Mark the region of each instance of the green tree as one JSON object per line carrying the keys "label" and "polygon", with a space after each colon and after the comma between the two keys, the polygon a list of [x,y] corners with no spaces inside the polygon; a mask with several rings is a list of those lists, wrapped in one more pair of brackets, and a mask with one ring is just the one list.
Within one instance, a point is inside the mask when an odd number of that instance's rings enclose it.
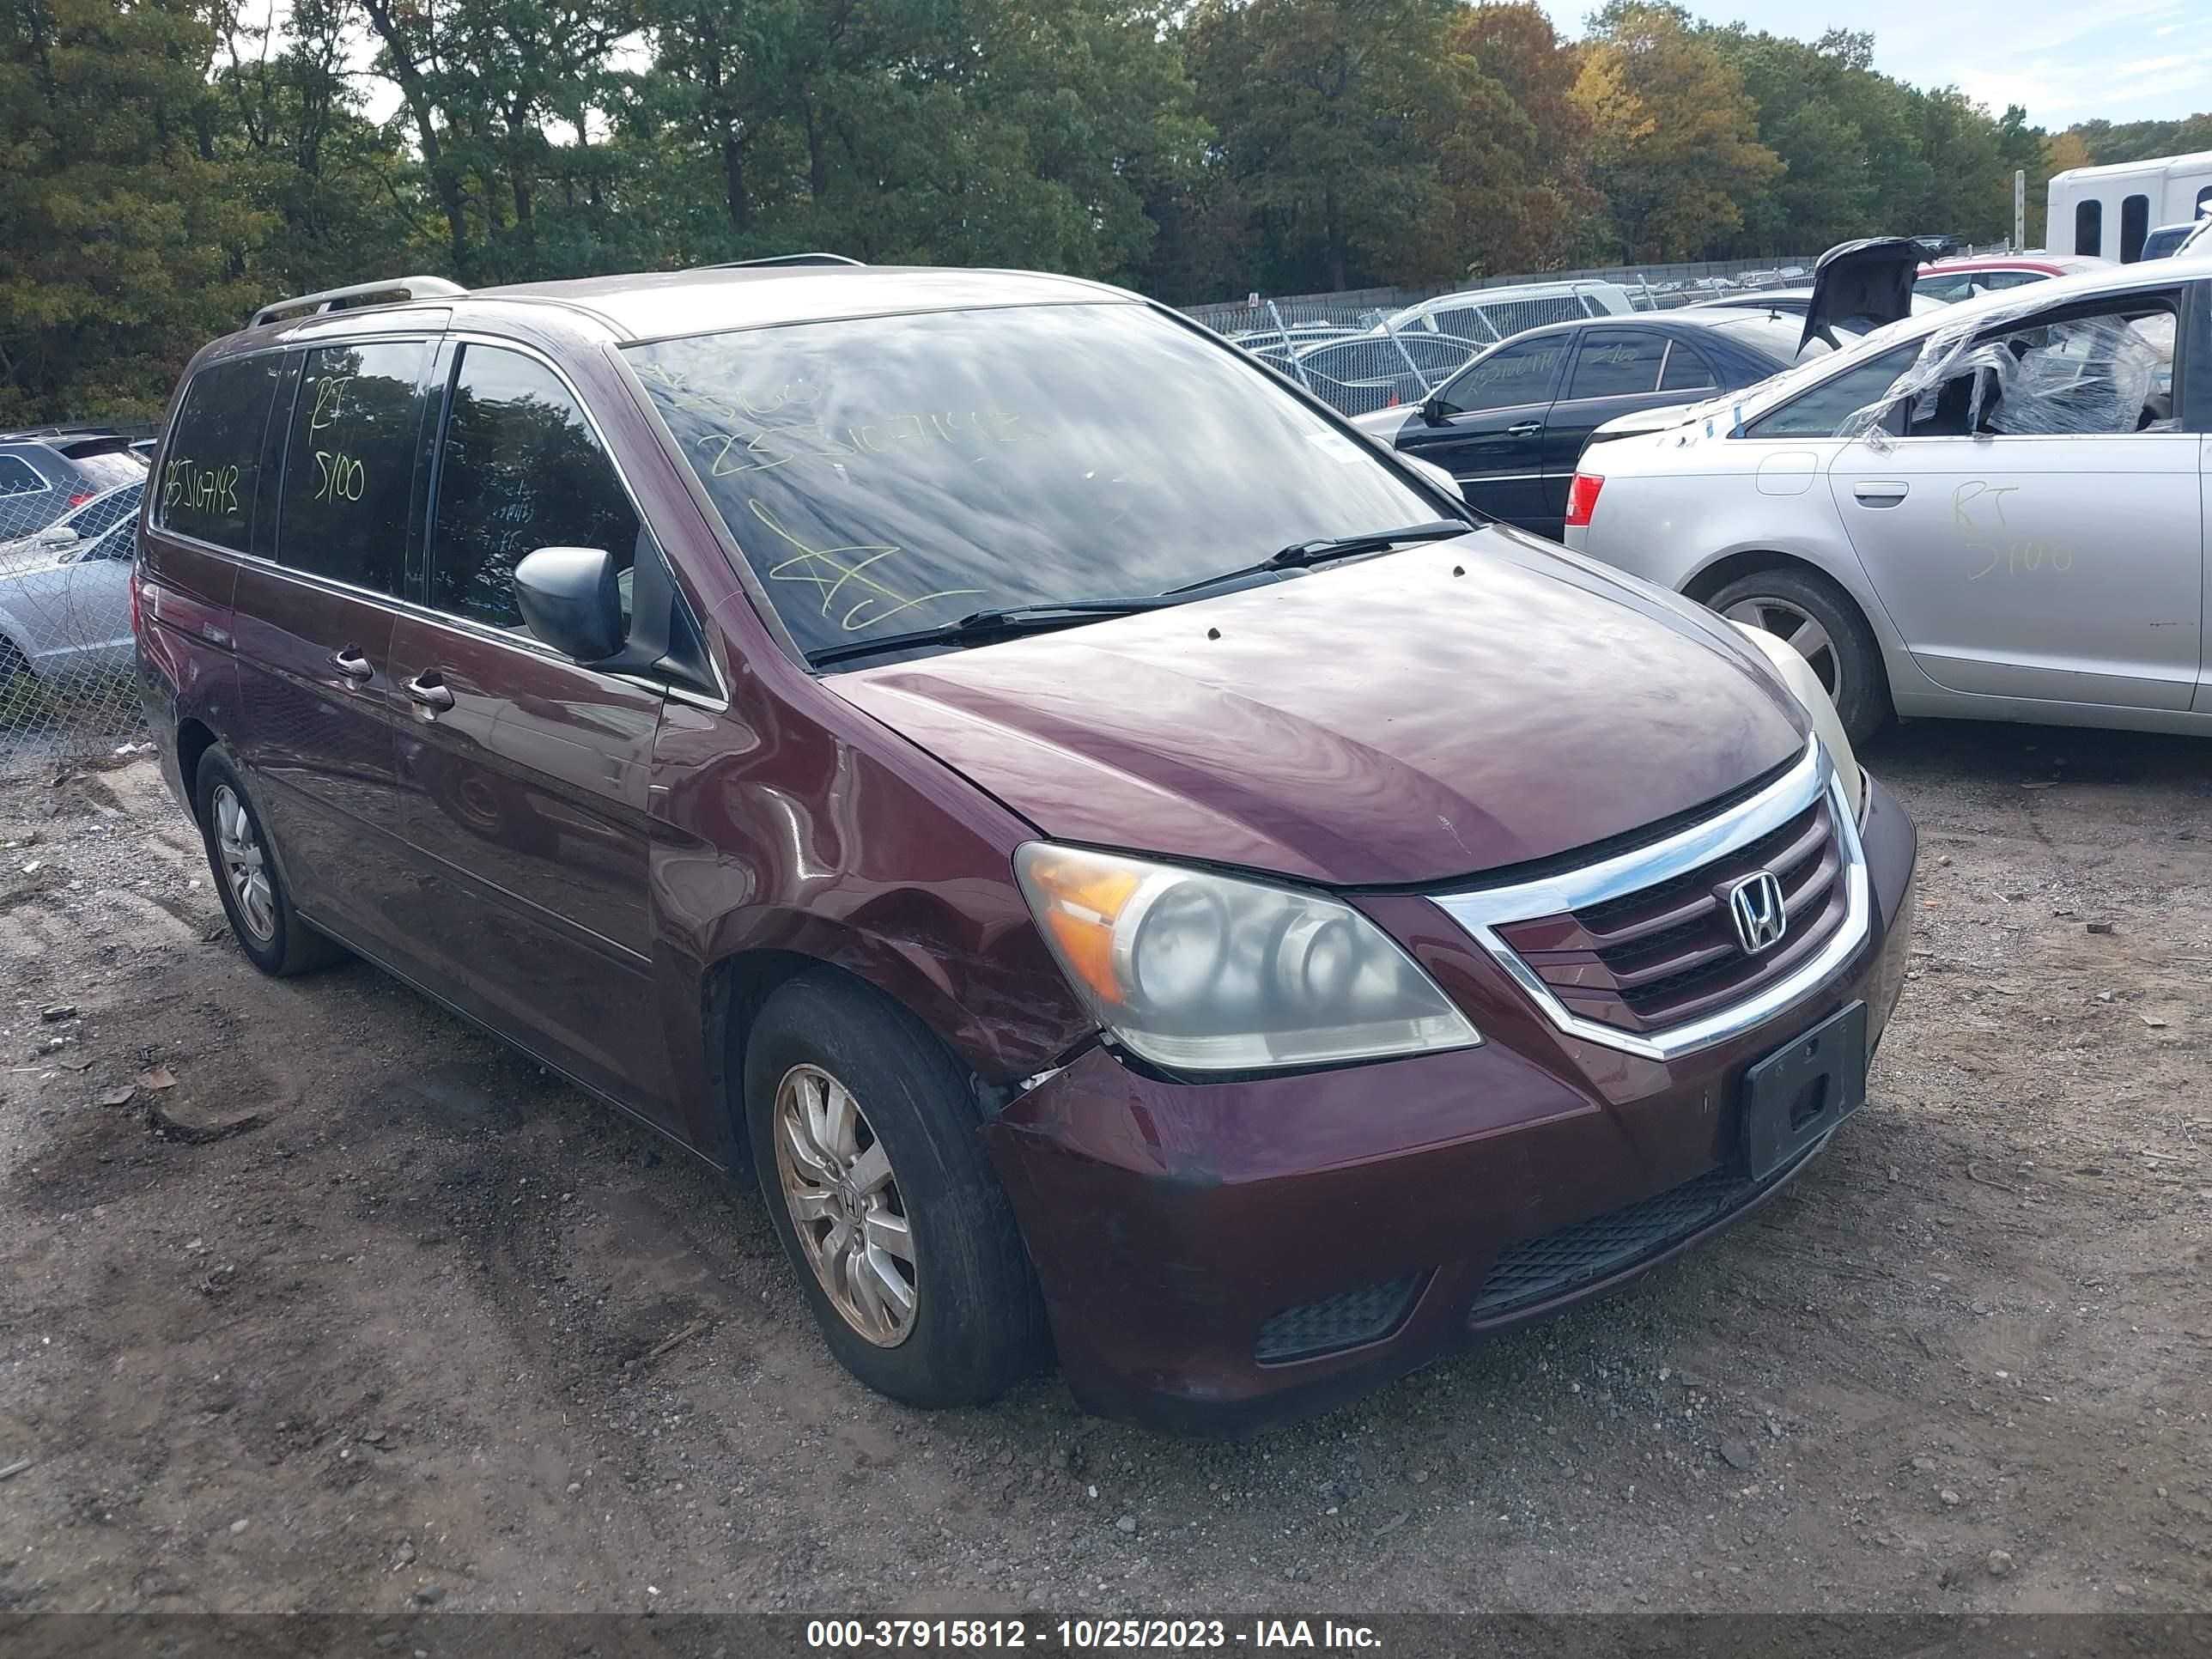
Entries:
{"label": "green tree", "polygon": [[1357,279],[1417,280],[1457,274],[1437,238],[1409,244],[1408,234],[1448,214],[1450,201],[1430,142],[1441,122],[1475,91],[1479,70],[1444,44],[1455,0],[1198,0],[1183,34],[1202,113],[1220,135],[1218,160],[1255,219],[1267,286],[1300,284],[1343,289]]}
{"label": "green tree", "polygon": [[226,167],[222,152],[222,109],[210,81],[216,32],[187,0],[13,0],[0,14],[0,143],[9,160],[0,178],[0,422],[149,415],[160,406],[180,364],[207,338],[237,325],[264,294],[252,262],[276,220]]}

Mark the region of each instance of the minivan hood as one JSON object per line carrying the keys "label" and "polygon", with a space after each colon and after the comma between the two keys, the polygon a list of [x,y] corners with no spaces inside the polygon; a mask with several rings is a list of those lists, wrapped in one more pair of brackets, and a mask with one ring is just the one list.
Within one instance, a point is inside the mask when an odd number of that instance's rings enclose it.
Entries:
{"label": "minivan hood", "polygon": [[1520,532],[1492,526],[1452,542],[1416,548],[1167,610],[827,678],[824,685],[938,757],[1054,838],[1354,886],[1437,882],[1552,857],[1699,808],[1801,753],[1807,729],[1790,694],[1718,619]]}

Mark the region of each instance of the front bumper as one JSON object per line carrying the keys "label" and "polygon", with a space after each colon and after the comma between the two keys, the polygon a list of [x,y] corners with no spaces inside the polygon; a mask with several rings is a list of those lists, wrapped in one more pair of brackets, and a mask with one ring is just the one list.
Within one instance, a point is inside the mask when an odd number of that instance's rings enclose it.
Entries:
{"label": "front bumper", "polygon": [[1870,1050],[1903,984],[1917,838],[1888,793],[1871,783],[1863,841],[1873,907],[1866,943],[1825,983],[1756,1026],[1695,1053],[1659,1060],[1588,1042],[1544,1020],[1494,962],[1425,898],[1393,896],[1364,903],[1480,1024],[1486,1041],[1474,1049],[1311,1073],[1194,1085],[1148,1078],[1095,1048],[1012,1103],[985,1133],[1043,1285],[1064,1376],[1091,1410],[1182,1430],[1225,1433],[1322,1407],[1416,1367],[1474,1337],[1548,1315],[1600,1292],[1750,1212],[1803,1167],[1755,1188],[1733,1176],[1738,1085],[1747,1066],[1854,1000],[1868,1003]]}

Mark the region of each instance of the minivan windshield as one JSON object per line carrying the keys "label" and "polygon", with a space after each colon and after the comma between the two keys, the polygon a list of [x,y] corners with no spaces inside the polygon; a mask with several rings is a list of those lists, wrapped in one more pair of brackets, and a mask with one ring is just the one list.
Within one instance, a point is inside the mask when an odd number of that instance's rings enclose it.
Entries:
{"label": "minivan windshield", "polygon": [[1107,302],[906,314],[748,330],[637,345],[626,355],[795,643],[809,657],[866,640],[953,624],[982,611],[1061,602],[1161,594],[1260,561],[1283,546],[1437,519],[1437,505],[1304,404],[1249,358],[1135,304]]}

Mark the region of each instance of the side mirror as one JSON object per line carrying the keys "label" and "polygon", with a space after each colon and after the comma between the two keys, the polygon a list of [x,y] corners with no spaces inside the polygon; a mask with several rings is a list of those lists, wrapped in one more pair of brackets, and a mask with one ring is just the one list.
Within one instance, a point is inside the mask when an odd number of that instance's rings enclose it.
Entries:
{"label": "side mirror", "polygon": [[60,525],[49,525],[37,532],[33,540],[40,546],[58,547],[70,545],[82,539],[81,534],[75,527]]}
{"label": "side mirror", "polygon": [[524,557],[513,576],[517,601],[526,626],[539,640],[581,664],[599,664],[617,656],[623,646],[623,631],[617,574],[612,555],[602,549],[556,546],[538,549]]}
{"label": "side mirror", "polygon": [[1447,414],[1441,394],[1431,392],[1419,406],[1419,414],[1425,423],[1432,427],[1443,425],[1447,418]]}

